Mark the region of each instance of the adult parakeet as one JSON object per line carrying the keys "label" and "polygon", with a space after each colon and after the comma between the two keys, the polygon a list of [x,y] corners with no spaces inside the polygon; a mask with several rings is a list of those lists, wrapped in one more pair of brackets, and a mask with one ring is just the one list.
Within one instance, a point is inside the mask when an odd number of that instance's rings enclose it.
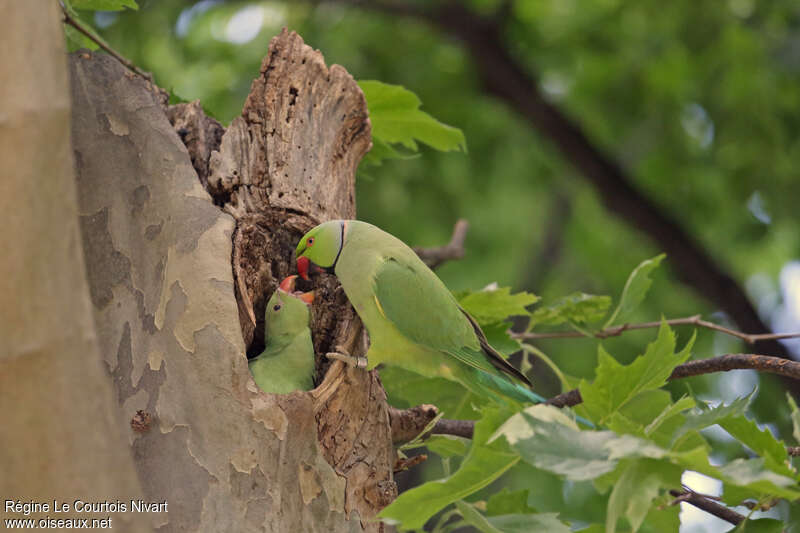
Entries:
{"label": "adult parakeet", "polygon": [[265,319],[266,325],[266,346],[264,352],[249,362],[249,367],[256,383],[264,392],[285,394],[297,390],[309,390],[313,388],[313,377],[315,369],[314,350],[309,327],[310,305],[313,299],[313,293],[293,293],[296,276],[289,276],[282,281],[268,302]]}
{"label": "adult parakeet", "polygon": [[337,275],[347,296],[366,327],[370,338],[370,346],[366,355],[369,369],[383,361],[428,377],[439,376],[459,382],[472,392],[505,403],[510,399],[522,402],[539,402],[545,400],[528,389],[529,380],[489,345],[483,332],[474,319],[462,309],[446,286],[422,261],[411,248],[395,237],[368,223],[352,220],[337,220],[324,223],[312,229],[302,239],[296,248],[298,271],[306,280],[311,263]]}

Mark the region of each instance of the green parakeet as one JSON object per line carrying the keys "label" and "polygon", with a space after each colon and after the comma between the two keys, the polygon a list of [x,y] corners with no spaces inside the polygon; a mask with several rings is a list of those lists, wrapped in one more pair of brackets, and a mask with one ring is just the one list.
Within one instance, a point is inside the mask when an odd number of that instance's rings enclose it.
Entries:
{"label": "green parakeet", "polygon": [[422,261],[411,248],[395,237],[368,223],[352,220],[337,220],[324,223],[310,230],[300,241],[296,249],[298,272],[307,280],[309,267],[313,264],[335,274],[369,333],[368,369],[385,362],[428,377],[438,376],[459,382],[470,391],[503,403],[509,399],[521,402],[540,402],[545,400],[528,389],[530,382],[522,373],[511,365],[488,343],[484,334],[474,319],[462,309],[446,286]]}
{"label": "green parakeet", "polygon": [[266,346],[264,352],[249,362],[249,367],[256,383],[264,392],[285,394],[297,390],[309,390],[313,388],[313,377],[315,369],[314,350],[309,327],[310,309],[313,293],[293,293],[296,276],[289,276],[283,280],[268,302],[265,319],[266,327]]}

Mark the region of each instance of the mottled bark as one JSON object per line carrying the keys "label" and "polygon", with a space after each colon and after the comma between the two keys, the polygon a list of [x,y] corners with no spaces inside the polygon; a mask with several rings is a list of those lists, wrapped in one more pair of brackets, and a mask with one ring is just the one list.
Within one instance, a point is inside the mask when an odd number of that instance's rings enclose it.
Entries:
{"label": "mottled bark", "polygon": [[[263,307],[280,279],[293,271],[293,249],[302,233],[325,219],[355,217],[354,180],[356,166],[370,145],[370,128],[363,94],[343,67],[330,67],[293,32],[274,38],[243,111],[221,136],[196,105],[165,109],[163,93],[106,56],[83,54],[72,58],[73,99],[79,112],[72,128],[78,164],[81,215],[96,320],[103,353],[115,383],[118,400],[129,420],[136,416],[137,431],[128,430],[146,497],[170,500],[170,513],[162,518],[163,530],[217,531],[379,531],[383,526],[369,519],[397,494],[391,471],[394,460],[385,395],[376,374],[331,364],[317,390],[272,396],[258,391],[247,369],[246,351],[256,352],[263,343]],[[341,344],[357,355],[365,350],[363,328],[331,276],[325,276],[317,285],[312,332],[319,355]],[[150,430],[142,429],[140,410],[150,417]],[[197,178],[207,172],[207,189]]]}
{"label": "mottled bark", "polygon": [[[103,371],[92,314],[81,247],[70,135],[70,106],[65,50],[58,5],[50,0],[37,0],[29,2],[0,4],[0,42],[4,51],[0,72],[0,158],[3,168],[0,180],[0,341],[0,518],[111,518],[116,531],[149,531],[149,516],[126,513],[53,513],[53,499],[71,504],[76,499],[91,502],[142,497],[129,449],[125,444],[124,428],[107,375]],[[50,511],[26,515],[5,511],[5,499],[48,503]]]}

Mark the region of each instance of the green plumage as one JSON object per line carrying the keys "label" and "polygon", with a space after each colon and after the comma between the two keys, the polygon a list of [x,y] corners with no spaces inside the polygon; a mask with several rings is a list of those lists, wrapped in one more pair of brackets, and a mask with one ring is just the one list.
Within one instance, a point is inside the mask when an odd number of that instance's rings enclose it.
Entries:
{"label": "green plumage", "polygon": [[298,245],[297,254],[322,267],[333,267],[347,296],[367,328],[371,340],[367,356],[370,369],[380,363],[392,364],[425,376],[439,376],[459,382],[471,391],[498,401],[538,402],[543,400],[527,388],[528,380],[489,345],[478,325],[459,305],[451,293],[441,281],[419,258],[414,251],[397,238],[367,223],[349,220],[327,222],[311,230]]}
{"label": "green plumage", "polygon": [[265,320],[266,324],[266,346],[264,352],[248,363],[256,384],[265,392],[285,394],[297,390],[310,390],[313,386],[313,376],[315,368],[314,352],[309,325],[309,306],[297,296],[284,291],[278,288],[268,302]]}

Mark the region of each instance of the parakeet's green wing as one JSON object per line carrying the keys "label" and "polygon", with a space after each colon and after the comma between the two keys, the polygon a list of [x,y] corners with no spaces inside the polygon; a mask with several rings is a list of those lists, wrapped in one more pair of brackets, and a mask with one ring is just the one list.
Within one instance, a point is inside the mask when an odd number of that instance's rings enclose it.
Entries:
{"label": "parakeet's green wing", "polygon": [[377,270],[373,282],[373,288],[378,305],[384,315],[403,335],[417,343],[444,352],[473,367],[492,374],[498,369],[528,383],[526,378],[489,346],[483,333],[471,317],[459,307],[454,297],[435,275],[423,266],[409,265],[388,257]]}

